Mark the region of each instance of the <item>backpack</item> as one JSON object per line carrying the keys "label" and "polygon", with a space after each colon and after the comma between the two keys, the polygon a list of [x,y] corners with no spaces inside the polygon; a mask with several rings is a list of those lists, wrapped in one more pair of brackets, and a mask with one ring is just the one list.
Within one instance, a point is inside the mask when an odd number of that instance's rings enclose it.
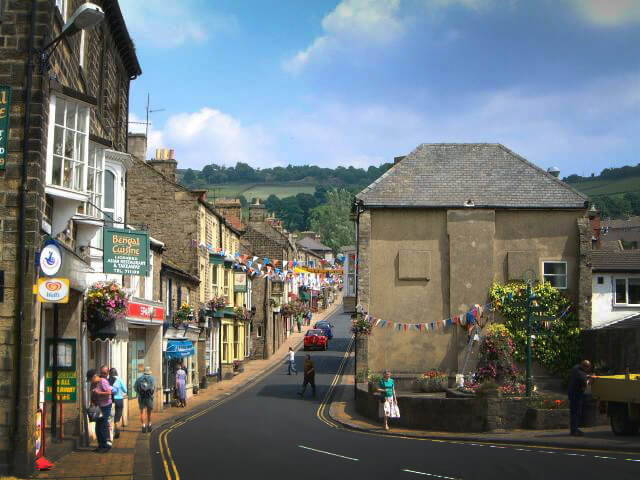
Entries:
{"label": "backpack", "polygon": [[138,387],[138,392],[141,397],[149,397],[153,395],[154,391],[152,383],[147,375],[143,375],[139,380]]}

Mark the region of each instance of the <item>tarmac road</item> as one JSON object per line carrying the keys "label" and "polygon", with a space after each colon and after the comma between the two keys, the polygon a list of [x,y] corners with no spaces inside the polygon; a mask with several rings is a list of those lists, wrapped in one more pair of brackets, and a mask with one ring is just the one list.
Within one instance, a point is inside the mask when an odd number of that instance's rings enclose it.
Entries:
{"label": "tarmac road", "polygon": [[[317,397],[312,399],[308,388],[306,398],[302,399],[296,394],[302,381],[302,373],[288,377],[284,363],[252,385],[225,400],[153,434],[151,453],[153,457],[154,478],[158,480],[245,479],[407,479],[526,479],[640,479],[640,461],[629,460],[630,455],[524,447],[426,441],[379,436],[332,428],[318,418],[318,410],[339,369],[350,341],[350,316],[335,314],[331,320],[335,325],[333,340],[328,351],[310,352],[316,366]],[[300,351],[296,357],[301,372],[304,352]]]}

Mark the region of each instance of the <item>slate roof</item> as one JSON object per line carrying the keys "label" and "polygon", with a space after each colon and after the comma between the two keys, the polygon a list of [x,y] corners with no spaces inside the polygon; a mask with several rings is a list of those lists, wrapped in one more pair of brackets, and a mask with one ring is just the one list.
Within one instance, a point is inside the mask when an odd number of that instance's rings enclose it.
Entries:
{"label": "slate roof", "polygon": [[496,208],[540,208],[583,209],[588,198],[565,183],[500,144],[475,143],[471,144],[423,144],[397,163],[377,180],[356,196],[367,207],[423,207],[462,208],[467,200],[472,200],[475,207]]}
{"label": "slate roof", "polygon": [[331,251],[332,249],[313,238],[309,237],[305,237],[295,243],[299,246],[306,249],[316,251]]}
{"label": "slate roof", "polygon": [[592,271],[611,272],[636,272],[640,271],[640,250],[635,250],[621,251],[617,252],[609,251],[594,250],[592,253]]}

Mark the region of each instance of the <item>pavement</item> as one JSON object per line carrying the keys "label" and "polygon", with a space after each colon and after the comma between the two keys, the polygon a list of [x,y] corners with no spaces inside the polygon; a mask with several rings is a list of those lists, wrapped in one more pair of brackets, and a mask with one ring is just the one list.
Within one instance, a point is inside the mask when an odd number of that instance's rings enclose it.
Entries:
{"label": "pavement", "polygon": [[[199,412],[181,419],[152,434],[153,480],[206,479],[210,478],[237,479],[303,477],[307,480],[334,478],[367,479],[399,479],[415,477],[427,477],[448,480],[463,480],[492,478],[543,479],[589,478],[636,479],[640,476],[640,454],[588,451],[583,449],[545,448],[443,438],[423,438],[382,434],[370,425],[368,429],[356,429],[336,421],[338,404],[354,392],[352,386],[340,374],[344,369],[351,344],[349,315],[335,314],[331,320],[336,326],[333,340],[328,351],[311,353],[316,371],[317,396],[301,399],[297,394],[302,380],[300,376],[287,376],[283,368],[268,372],[253,383]],[[300,351],[296,356],[299,365],[304,354]],[[335,416],[329,416],[332,404]]]}
{"label": "pavement", "polygon": [[[58,458],[47,457],[55,463],[55,467],[49,471],[38,473],[32,478],[78,480],[90,478],[94,480],[122,480],[151,478],[151,463],[149,445],[150,435],[141,433],[141,426],[136,402],[131,403],[129,418],[129,424],[121,433],[120,438],[115,441],[110,453],[102,454],[92,452],[94,447],[75,450]],[[294,333],[284,342],[276,353],[266,360],[252,360],[245,363],[245,371],[229,380],[209,384],[208,389],[201,389],[198,395],[189,398],[187,408],[166,407],[162,412],[154,412],[152,418],[153,428],[159,430],[190,414],[206,408],[211,404],[221,400],[258,379],[266,372],[280,364],[285,369],[284,360],[289,347],[299,348],[304,334],[312,326],[305,326],[301,333]],[[325,310],[314,314],[312,323],[327,318],[336,312],[342,310],[342,304],[338,301]]]}
{"label": "pavement", "polygon": [[[389,436],[445,441],[472,442],[488,444],[526,446],[534,448],[541,448],[552,447],[560,449],[571,449],[590,450],[606,452],[627,452],[633,454],[640,454],[640,436],[627,437],[614,435],[609,425],[586,428],[582,428],[585,437],[574,437],[569,435],[567,429],[553,430],[516,430],[475,433],[458,433],[431,431],[392,426],[391,431],[384,431],[380,421],[376,421],[359,414],[355,407],[354,378],[353,374],[346,373],[342,377],[341,383],[344,387],[332,402],[329,411],[329,416],[343,427],[359,431]],[[353,356],[351,356],[344,372],[353,372]]]}

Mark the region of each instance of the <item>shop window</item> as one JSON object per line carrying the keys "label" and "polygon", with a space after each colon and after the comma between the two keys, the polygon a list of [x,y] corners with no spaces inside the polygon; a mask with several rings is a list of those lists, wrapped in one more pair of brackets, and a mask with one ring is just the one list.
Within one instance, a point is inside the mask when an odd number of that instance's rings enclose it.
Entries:
{"label": "shop window", "polygon": [[597,279],[597,284],[599,285],[603,285],[604,283],[604,277],[600,276],[598,276]]}
{"label": "shop window", "polygon": [[640,277],[632,277],[630,278],[616,278],[615,283],[615,303],[622,305],[640,305]]}
{"label": "shop window", "polygon": [[229,353],[229,347],[230,349],[229,340],[229,329],[230,325],[223,325],[222,334],[223,336],[222,340],[223,348],[222,357],[224,362],[228,363],[230,362]]}
{"label": "shop window", "polygon": [[88,139],[89,111],[87,107],[62,98],[53,96],[51,102],[50,115],[55,119],[50,124],[50,136],[53,148],[48,149],[48,165],[47,178],[49,184],[78,192],[84,193],[88,152]]}
{"label": "shop window", "polygon": [[544,281],[550,283],[554,287],[560,289],[567,289],[567,262],[561,261],[548,261],[543,263],[543,273]]}
{"label": "shop window", "polygon": [[241,358],[240,347],[240,327],[236,325],[234,326],[233,351],[234,359],[237,359]]}

